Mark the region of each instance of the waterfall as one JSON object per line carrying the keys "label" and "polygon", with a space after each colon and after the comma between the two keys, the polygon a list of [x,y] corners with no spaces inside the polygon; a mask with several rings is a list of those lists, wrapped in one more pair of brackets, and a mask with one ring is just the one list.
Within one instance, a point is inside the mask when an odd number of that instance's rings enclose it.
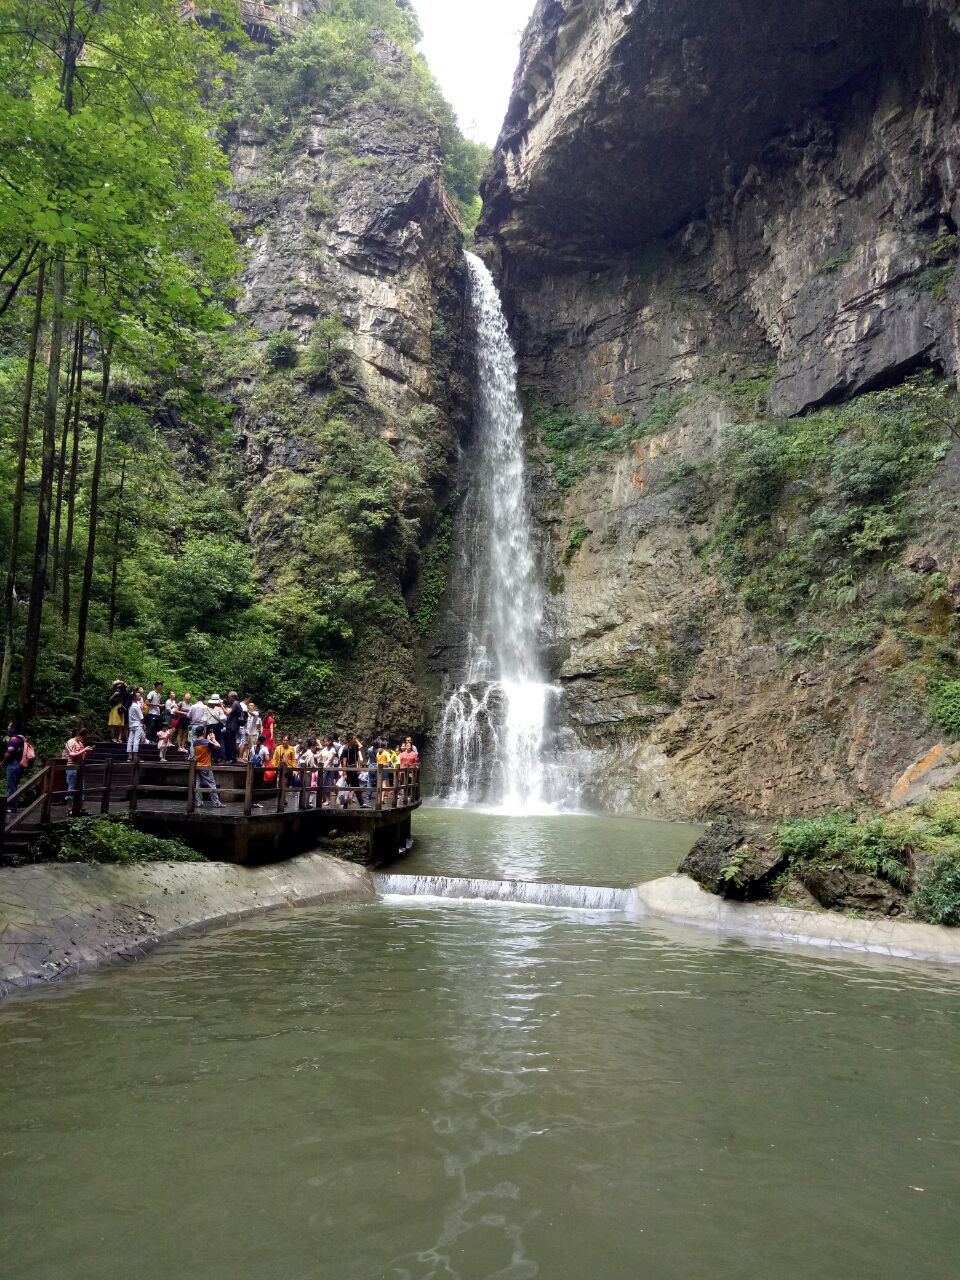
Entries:
{"label": "waterfall", "polygon": [[485,801],[509,812],[536,812],[550,809],[544,753],[548,705],[554,690],[544,680],[539,654],[543,616],[543,599],[533,546],[516,361],[498,291],[489,271],[478,257],[468,253],[469,300],[476,337],[475,452],[473,479],[465,505],[460,553],[461,582],[469,595],[465,669],[446,701],[438,731],[438,792],[447,803],[458,806]]}
{"label": "waterfall", "polygon": [[475,879],[434,875],[398,875],[378,872],[375,879],[380,896],[489,901],[566,909],[625,912],[638,909],[638,895],[635,889],[552,883]]}

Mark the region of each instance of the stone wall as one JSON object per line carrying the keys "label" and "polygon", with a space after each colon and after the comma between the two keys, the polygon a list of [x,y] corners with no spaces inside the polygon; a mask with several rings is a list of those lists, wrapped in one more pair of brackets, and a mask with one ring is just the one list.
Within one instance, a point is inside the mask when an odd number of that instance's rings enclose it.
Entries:
{"label": "stone wall", "polygon": [[326,855],[313,854],[268,867],[243,868],[220,863],[161,863],[130,867],[67,865],[39,865],[0,870],[0,995],[113,963],[138,958],[163,941],[274,909],[327,902],[371,899],[376,895],[370,873]]}

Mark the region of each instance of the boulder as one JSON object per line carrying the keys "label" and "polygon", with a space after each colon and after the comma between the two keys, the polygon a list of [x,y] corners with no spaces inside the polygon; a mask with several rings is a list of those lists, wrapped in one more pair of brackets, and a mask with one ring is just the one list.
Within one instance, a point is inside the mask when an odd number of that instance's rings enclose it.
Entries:
{"label": "boulder", "polygon": [[908,900],[904,893],[886,881],[870,875],[851,871],[839,866],[810,865],[800,870],[800,879],[805,887],[821,905],[829,909],[860,912],[871,915],[889,916],[902,914]]}
{"label": "boulder", "polygon": [[[691,850],[679,868],[680,872],[689,876],[709,892],[725,898],[747,901],[769,897],[773,879],[786,867],[786,858],[777,845],[772,832],[730,819],[722,819],[712,824]],[[733,867],[737,870],[732,874],[728,869]]]}

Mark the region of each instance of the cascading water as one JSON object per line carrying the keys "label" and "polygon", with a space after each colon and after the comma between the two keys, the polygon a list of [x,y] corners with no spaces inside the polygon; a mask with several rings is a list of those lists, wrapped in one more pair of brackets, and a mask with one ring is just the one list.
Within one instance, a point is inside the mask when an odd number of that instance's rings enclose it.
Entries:
{"label": "cascading water", "polygon": [[554,689],[544,681],[538,650],[543,614],[543,601],[533,547],[516,362],[497,288],[489,271],[478,257],[467,253],[470,303],[476,337],[475,472],[464,512],[461,565],[468,594],[468,630],[465,670],[446,702],[438,732],[438,792],[447,803],[458,806],[485,801],[507,811],[534,812],[550,808],[544,752],[548,705]]}

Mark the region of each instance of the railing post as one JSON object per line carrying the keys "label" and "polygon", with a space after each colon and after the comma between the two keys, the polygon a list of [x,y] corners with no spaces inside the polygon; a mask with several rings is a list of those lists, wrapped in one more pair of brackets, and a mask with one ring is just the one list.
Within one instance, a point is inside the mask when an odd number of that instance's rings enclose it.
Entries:
{"label": "railing post", "polygon": [[286,763],[283,759],[279,765],[278,782],[278,793],[277,812],[281,813],[285,812],[286,804],[286,791],[287,787],[286,772]]}
{"label": "railing post", "polygon": [[377,768],[376,808],[377,812],[383,809],[383,766],[378,763]]}
{"label": "railing post", "polygon": [[135,754],[132,762],[130,786],[129,801],[129,812],[134,814],[137,810],[138,804],[138,794],[140,763],[139,754]]}
{"label": "railing post", "polygon": [[114,764],[114,760],[111,756],[107,761],[105,767],[103,790],[100,807],[101,814],[108,814],[110,807],[112,779]]}
{"label": "railing post", "polygon": [[299,787],[298,810],[305,810],[308,806],[307,802],[308,796],[308,788],[305,782],[309,782],[309,771],[304,769],[301,765],[299,776]]}
{"label": "railing post", "polygon": [[188,816],[195,812],[196,794],[196,762],[195,757],[191,757],[189,761],[188,770],[187,792],[186,803],[186,812]]}
{"label": "railing post", "polygon": [[2,853],[5,841],[7,810],[7,800],[5,795],[0,798],[0,853]]}
{"label": "railing post", "polygon": [[254,785],[254,766],[249,760],[246,765],[246,769],[244,795],[244,817],[250,817],[252,813]]}
{"label": "railing post", "polygon": [[43,795],[40,820],[41,826],[46,826],[50,824],[53,794],[54,768],[52,763],[45,766],[46,772],[43,782]]}

